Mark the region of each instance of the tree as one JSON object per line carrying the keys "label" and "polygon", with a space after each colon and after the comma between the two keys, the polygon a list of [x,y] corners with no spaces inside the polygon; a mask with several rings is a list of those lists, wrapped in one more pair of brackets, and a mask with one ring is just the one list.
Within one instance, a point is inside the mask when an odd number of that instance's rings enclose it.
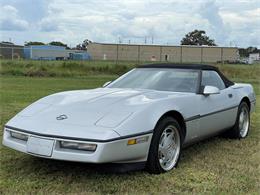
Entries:
{"label": "tree", "polygon": [[66,47],[68,49],[70,48],[67,46],[68,45],[58,41],[53,41],[49,43],[49,45],[58,46]]}
{"label": "tree", "polygon": [[34,41],[36,42],[28,41],[30,42],[25,42],[25,46],[36,45],[45,45],[45,43],[41,42]]}
{"label": "tree", "polygon": [[91,43],[92,43],[92,41],[88,39],[85,39],[82,44],[80,44],[76,45],[76,49],[81,50],[87,50],[87,46]]}
{"label": "tree", "polygon": [[249,57],[249,54],[252,53],[256,53],[260,52],[260,49],[256,48],[258,47],[253,47],[251,46],[247,48],[241,48],[239,49],[239,53],[240,57]]}
{"label": "tree", "polygon": [[190,32],[187,34],[185,36],[181,41],[181,45],[201,45],[216,46],[214,39],[211,39],[207,36],[205,31],[203,30],[195,30],[191,32]]}

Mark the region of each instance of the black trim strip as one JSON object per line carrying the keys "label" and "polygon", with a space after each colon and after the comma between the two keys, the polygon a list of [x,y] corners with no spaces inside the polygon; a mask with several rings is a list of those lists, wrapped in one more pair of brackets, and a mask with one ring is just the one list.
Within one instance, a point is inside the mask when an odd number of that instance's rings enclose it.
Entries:
{"label": "black trim strip", "polygon": [[72,137],[63,136],[55,135],[45,134],[37,133],[26,130],[13,127],[9,126],[6,125],[5,128],[12,130],[18,131],[29,134],[39,136],[51,138],[64,139],[66,139],[78,141],[94,142],[98,142],[102,143],[115,141],[129,138],[134,137],[145,135],[153,133],[153,130],[148,131],[135,134],[113,138],[105,140],[91,139],[80,138]]}
{"label": "black trim strip", "polygon": [[185,122],[189,122],[190,121],[195,120],[201,117],[201,115],[197,115],[190,117],[186,119],[185,118]]}
{"label": "black trim strip", "polygon": [[237,106],[239,105],[227,108],[217,111],[210,113],[202,115],[200,116],[203,117],[208,116],[214,114],[221,112],[222,112],[233,109],[239,107]]}
{"label": "black trim strip", "polygon": [[220,112],[222,112],[233,109],[238,107],[239,106],[235,106],[227,108],[220,110],[216,111],[202,115],[197,115],[190,117],[186,119],[185,118],[185,122],[187,122],[198,119],[204,117],[211,115],[216,114]]}
{"label": "black trim strip", "polygon": [[197,86],[197,94],[203,94],[203,89],[201,88],[202,76],[202,71],[200,70],[199,72]]}

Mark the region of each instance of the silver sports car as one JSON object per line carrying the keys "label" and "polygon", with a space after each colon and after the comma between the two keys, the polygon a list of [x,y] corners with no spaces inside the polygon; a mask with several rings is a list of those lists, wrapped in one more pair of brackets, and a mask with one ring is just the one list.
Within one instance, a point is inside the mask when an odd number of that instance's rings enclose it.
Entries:
{"label": "silver sports car", "polygon": [[101,88],[86,90],[67,91],[47,96],[35,102],[16,115],[6,124],[4,129],[3,144],[18,151],[40,157],[63,160],[96,163],[145,163],[147,169],[153,173],[159,173],[169,171],[177,165],[183,147],[206,138],[223,132],[233,138],[245,138],[249,132],[250,120],[250,113],[255,109],[256,99],[252,86],[248,84],[233,83],[224,76],[216,67],[207,65],[152,64],[137,67],[112,82],[108,82]]}

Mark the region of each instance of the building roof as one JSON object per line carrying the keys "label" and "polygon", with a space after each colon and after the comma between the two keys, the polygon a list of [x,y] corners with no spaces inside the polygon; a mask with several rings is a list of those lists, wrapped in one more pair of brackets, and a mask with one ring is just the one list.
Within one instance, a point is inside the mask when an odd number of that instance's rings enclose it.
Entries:
{"label": "building roof", "polygon": [[24,47],[20,45],[16,45],[12,43],[6,42],[0,42],[0,47],[11,48],[20,47],[18,48],[22,47]]}
{"label": "building roof", "polygon": [[46,45],[28,45],[30,46],[25,46],[25,48],[39,49],[44,50],[64,50],[67,48],[63,46]]}

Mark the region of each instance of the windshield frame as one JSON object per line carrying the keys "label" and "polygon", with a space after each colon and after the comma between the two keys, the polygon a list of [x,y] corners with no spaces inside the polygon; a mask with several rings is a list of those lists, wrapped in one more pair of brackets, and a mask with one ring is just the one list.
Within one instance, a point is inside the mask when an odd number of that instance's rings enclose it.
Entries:
{"label": "windshield frame", "polygon": [[[197,81],[196,86],[196,91],[194,92],[186,92],[170,91],[154,89],[147,89],[148,90],[163,91],[167,92],[180,93],[186,93],[199,94],[201,89],[200,82],[201,84],[201,79],[202,71],[199,69],[193,69],[177,68],[158,68],[156,67],[152,69],[156,69],[160,70],[165,69],[171,69],[182,70],[196,72],[198,73]],[[137,69],[151,69],[149,68],[140,68],[136,67],[138,68],[134,68],[113,81],[106,86],[104,87],[107,88],[115,88],[117,87],[112,87],[113,84],[120,81],[120,80],[125,78],[129,74]],[[146,88],[121,88],[124,89],[144,89]],[[119,89],[121,89],[120,87]]]}

